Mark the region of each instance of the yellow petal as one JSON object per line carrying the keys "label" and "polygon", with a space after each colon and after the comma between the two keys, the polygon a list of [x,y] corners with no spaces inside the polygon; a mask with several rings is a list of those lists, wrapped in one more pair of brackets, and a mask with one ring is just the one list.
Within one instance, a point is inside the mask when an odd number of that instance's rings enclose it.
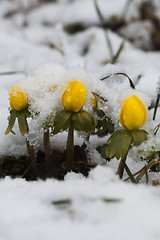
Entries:
{"label": "yellow petal", "polygon": [[19,111],[23,110],[23,109],[27,108],[28,102],[28,97],[26,93],[21,89],[18,87],[17,86],[13,87],[10,91],[10,104],[11,108],[16,110]]}
{"label": "yellow petal", "polygon": [[128,130],[139,129],[145,122],[147,117],[147,113],[146,109],[144,105],[141,101],[136,95],[132,95],[132,96],[126,99],[122,104],[122,105],[119,117],[120,125],[121,123],[122,127]]}
{"label": "yellow petal", "polygon": [[80,82],[76,80],[77,81],[70,81],[69,84],[63,94],[61,100],[63,106],[68,110],[75,112],[77,112],[82,109],[85,103],[86,97],[86,89],[84,85]]}
{"label": "yellow petal", "polygon": [[92,105],[94,110],[96,110],[98,107],[98,100],[96,96],[97,95],[92,92],[93,97],[91,97],[90,102]]}

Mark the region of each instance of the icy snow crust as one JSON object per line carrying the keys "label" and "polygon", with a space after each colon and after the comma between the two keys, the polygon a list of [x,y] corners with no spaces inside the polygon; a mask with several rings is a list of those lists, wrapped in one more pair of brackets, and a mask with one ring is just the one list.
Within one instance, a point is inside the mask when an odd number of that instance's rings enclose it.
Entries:
{"label": "icy snow crust", "polygon": [[[4,133],[7,127],[7,122],[9,102],[9,89],[17,83],[25,88],[32,100],[31,109],[32,113],[38,109],[40,113],[39,118],[32,122],[29,121],[31,131],[30,135],[36,142],[36,146],[42,149],[42,138],[39,128],[45,118],[49,113],[62,107],[60,97],[65,85],[70,78],[79,77],[87,87],[87,98],[85,109],[90,110],[89,101],[92,91],[96,91],[104,98],[109,99],[109,105],[105,105],[105,110],[119,129],[118,118],[122,100],[130,95],[133,90],[129,89],[128,79],[123,76],[113,75],[118,72],[126,73],[136,85],[136,92],[147,108],[150,101],[155,101],[160,73],[160,52],[144,52],[137,49],[126,41],[124,49],[115,65],[104,64],[110,57],[103,30],[98,27],[99,20],[91,0],[79,0],[73,1],[62,0],[57,3],[43,5],[29,12],[20,12],[9,18],[4,18],[4,15],[20,6],[25,9],[31,4],[37,4],[38,0],[28,0],[10,1],[0,1],[0,64],[0,72],[15,71],[21,71],[21,74],[0,76],[1,85],[0,90],[0,156],[27,154],[25,142],[25,138],[20,135],[17,124],[13,127],[16,135],[10,134],[5,137]],[[0,240],[45,240],[55,239],[66,240],[107,240],[120,240],[131,239],[160,240],[159,216],[160,190],[154,187],[142,185],[135,185],[119,181],[115,173],[119,162],[114,158],[107,166],[98,166],[92,171],[87,179],[80,175],[72,173],[68,174],[64,181],[49,179],[45,181],[27,182],[22,179],[14,179],[6,178],[0,180]],[[135,172],[145,165],[138,160],[140,156],[146,156],[153,143],[156,151],[160,149],[159,131],[154,139],[152,133],[148,141],[141,146],[129,152],[127,161],[131,171]],[[114,14],[121,14],[125,2],[121,0],[98,0],[99,5],[106,20]],[[100,139],[92,136],[89,148],[90,154],[97,163],[104,164],[103,160],[94,149],[98,145],[106,143],[109,136]],[[90,26],[83,31],[72,35],[67,34],[62,27],[74,23],[82,22],[86,26]],[[56,148],[64,149],[66,142],[66,133],[61,133],[50,139],[52,146]],[[148,116],[145,128],[150,132],[159,122],[160,115],[159,108],[155,122],[151,121],[153,114],[153,108]],[[115,54],[123,38],[110,31],[108,31]],[[138,16],[138,5],[142,0],[135,0],[127,15],[128,22],[132,17]],[[52,201],[70,199],[71,203],[60,206],[52,204]],[[82,144],[83,139],[75,133],[75,144]],[[159,174],[149,173],[149,177],[160,179]],[[157,4],[157,16],[160,11],[159,2],[155,0]],[[111,75],[102,82],[98,80],[102,78]],[[48,47],[52,42],[57,48]],[[136,33],[137,29],[136,23],[133,27]],[[104,199],[116,201],[105,202]],[[137,81],[139,74],[143,76]],[[89,51],[84,54],[86,47]],[[54,85],[58,86],[54,92]],[[26,21],[28,25],[24,27]]]}

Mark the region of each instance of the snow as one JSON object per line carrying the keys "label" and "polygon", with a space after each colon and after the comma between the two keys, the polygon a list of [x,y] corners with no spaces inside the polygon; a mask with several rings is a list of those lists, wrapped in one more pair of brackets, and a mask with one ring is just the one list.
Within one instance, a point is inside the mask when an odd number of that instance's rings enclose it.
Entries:
{"label": "snow", "polygon": [[[141,185],[136,185],[120,182],[111,169],[107,167],[99,166],[91,172],[88,179],[73,173],[67,175],[65,181],[58,181],[53,179],[49,179],[45,181],[32,182],[32,183],[19,179],[12,180],[8,178],[1,180],[0,185],[1,196],[0,209],[1,212],[0,219],[1,228],[0,233],[1,239],[27,239],[29,238],[34,240],[39,239],[64,239],[80,239],[84,239],[88,240],[93,239],[127,239],[128,235],[131,240],[140,237],[147,240],[152,239],[159,239],[160,230],[158,221],[159,217],[159,198],[160,190],[153,187]],[[62,200],[70,200],[69,204],[55,205],[51,203]],[[109,199],[105,203],[104,199]]]}
{"label": "snow", "polygon": [[[99,95],[109,101],[104,110],[118,127],[118,118],[121,105],[120,100],[121,93],[125,90],[124,95],[128,94],[129,82],[125,76],[114,74],[123,73],[128,75],[136,86],[136,90],[129,89],[130,93],[137,91],[140,97],[144,100],[147,108],[151,98],[152,105],[156,100],[160,74],[160,51],[154,51],[145,52],[137,48],[143,43],[138,41],[136,47],[114,32],[107,30],[112,44],[114,55],[124,40],[124,49],[115,64],[107,63],[110,59],[109,49],[106,43],[104,31],[99,27],[100,23],[92,0],[83,0],[69,1],[65,0],[39,5],[38,0],[11,1],[7,0],[0,2],[0,72],[19,71],[19,73],[8,75],[0,75],[0,124],[0,157],[8,155],[18,156],[27,153],[25,142],[25,138],[20,135],[17,122],[13,128],[17,135],[10,134],[5,137],[4,133],[7,127],[7,122],[9,102],[9,91],[13,85],[19,84],[26,88],[32,102],[31,111],[37,109],[41,112],[40,117],[33,121],[29,120],[30,130],[30,135],[36,143],[36,147],[43,150],[41,132],[37,133],[42,122],[49,113],[58,108],[60,101],[59,93],[70,78],[79,78],[87,86],[88,94],[85,109],[89,109],[89,103],[91,92],[96,90]],[[63,182],[55,179],[40,180],[28,182],[20,178],[12,179],[8,177],[0,180],[0,240],[19,240],[23,239],[40,240],[58,239],[63,240],[91,240],[120,240],[131,239],[159,240],[160,235],[159,220],[160,212],[159,208],[160,188],[151,186],[152,180],[160,179],[159,173],[149,173],[149,185],[145,185],[145,178],[137,185],[120,181],[115,173],[119,162],[115,158],[106,164],[95,148],[100,145],[106,143],[109,136],[101,138],[92,135],[88,146],[90,157],[99,164],[86,179],[82,174],[68,173]],[[151,131],[159,122],[160,114],[158,107],[156,120],[152,122],[153,109],[149,110],[149,140],[137,148],[132,148],[126,161],[132,172],[136,172],[147,163],[140,160],[140,156],[148,156],[148,150],[152,149],[153,144],[156,151],[160,151],[160,130],[155,137]],[[126,18],[129,25],[120,33],[130,38],[135,31],[137,37],[145,38],[144,47],[148,47],[151,41],[147,31],[150,26],[148,22],[138,24],[137,18],[139,18],[138,9],[141,0],[132,1]],[[99,0],[98,4],[106,21],[114,16],[121,16],[126,1],[118,0]],[[56,135],[51,141],[51,145],[56,149],[65,149],[67,135],[65,131]],[[82,23],[85,30],[69,35],[65,30],[70,24]],[[84,139],[75,133],[75,144],[81,145]],[[46,90],[60,84],[53,95]],[[17,13],[10,17],[6,17],[7,13],[20,8]],[[155,0],[157,18],[160,11],[159,2]],[[63,204],[52,204],[62,200],[68,200]],[[27,10],[32,4],[36,7],[31,10]],[[105,76],[110,76],[103,81],[99,80]],[[131,19],[137,19],[134,24]],[[142,76],[138,81],[138,75]]]}

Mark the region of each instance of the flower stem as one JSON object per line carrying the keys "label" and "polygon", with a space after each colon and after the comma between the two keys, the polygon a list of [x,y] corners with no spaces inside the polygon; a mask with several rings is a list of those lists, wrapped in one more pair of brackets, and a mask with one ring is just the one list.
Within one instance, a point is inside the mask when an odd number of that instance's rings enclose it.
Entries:
{"label": "flower stem", "polygon": [[122,179],[124,171],[124,164],[126,160],[127,155],[126,154],[125,158],[121,159],[119,166],[118,165],[117,175],[119,175],[119,178]]}
{"label": "flower stem", "polygon": [[[125,169],[128,175],[130,180],[132,181],[130,182],[137,183],[134,177],[126,163],[127,162],[123,162],[124,166]],[[122,159],[122,161],[123,161],[123,160]]]}
{"label": "flower stem", "polygon": [[48,159],[50,156],[52,152],[51,147],[49,135],[49,129],[46,129],[48,130],[44,132],[43,139],[44,148],[45,154],[45,159]]}
{"label": "flower stem", "polygon": [[73,163],[74,157],[74,124],[72,119],[70,117],[70,121],[68,135],[66,147],[66,171],[68,172],[72,170]]}
{"label": "flower stem", "polygon": [[32,165],[32,166],[36,164],[36,159],[33,145],[30,145],[30,144],[28,140],[26,140],[26,143],[29,156],[30,162]]}

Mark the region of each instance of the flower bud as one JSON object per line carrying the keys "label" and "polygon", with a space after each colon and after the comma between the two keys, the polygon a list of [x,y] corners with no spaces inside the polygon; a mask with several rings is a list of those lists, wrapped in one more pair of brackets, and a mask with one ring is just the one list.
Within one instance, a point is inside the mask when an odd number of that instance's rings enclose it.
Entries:
{"label": "flower bud", "polygon": [[128,130],[130,130],[139,129],[145,122],[147,117],[147,113],[146,109],[144,105],[141,101],[136,95],[132,95],[132,96],[128,98],[123,101],[119,117],[120,125],[121,123],[122,127]]}
{"label": "flower bud", "polygon": [[90,102],[91,103],[94,110],[97,110],[98,106],[98,100],[96,94],[92,92],[93,97],[91,97]]}
{"label": "flower bud", "polygon": [[10,104],[11,108],[16,110],[19,111],[26,109],[28,104],[28,97],[26,93],[21,89],[18,87],[17,86],[13,87],[10,91],[9,96],[10,94]]}
{"label": "flower bud", "polygon": [[69,84],[63,94],[61,100],[62,104],[66,109],[67,110],[75,112],[77,112],[82,109],[85,103],[86,97],[86,89],[84,85],[80,82],[76,80],[77,81],[70,81]]}

